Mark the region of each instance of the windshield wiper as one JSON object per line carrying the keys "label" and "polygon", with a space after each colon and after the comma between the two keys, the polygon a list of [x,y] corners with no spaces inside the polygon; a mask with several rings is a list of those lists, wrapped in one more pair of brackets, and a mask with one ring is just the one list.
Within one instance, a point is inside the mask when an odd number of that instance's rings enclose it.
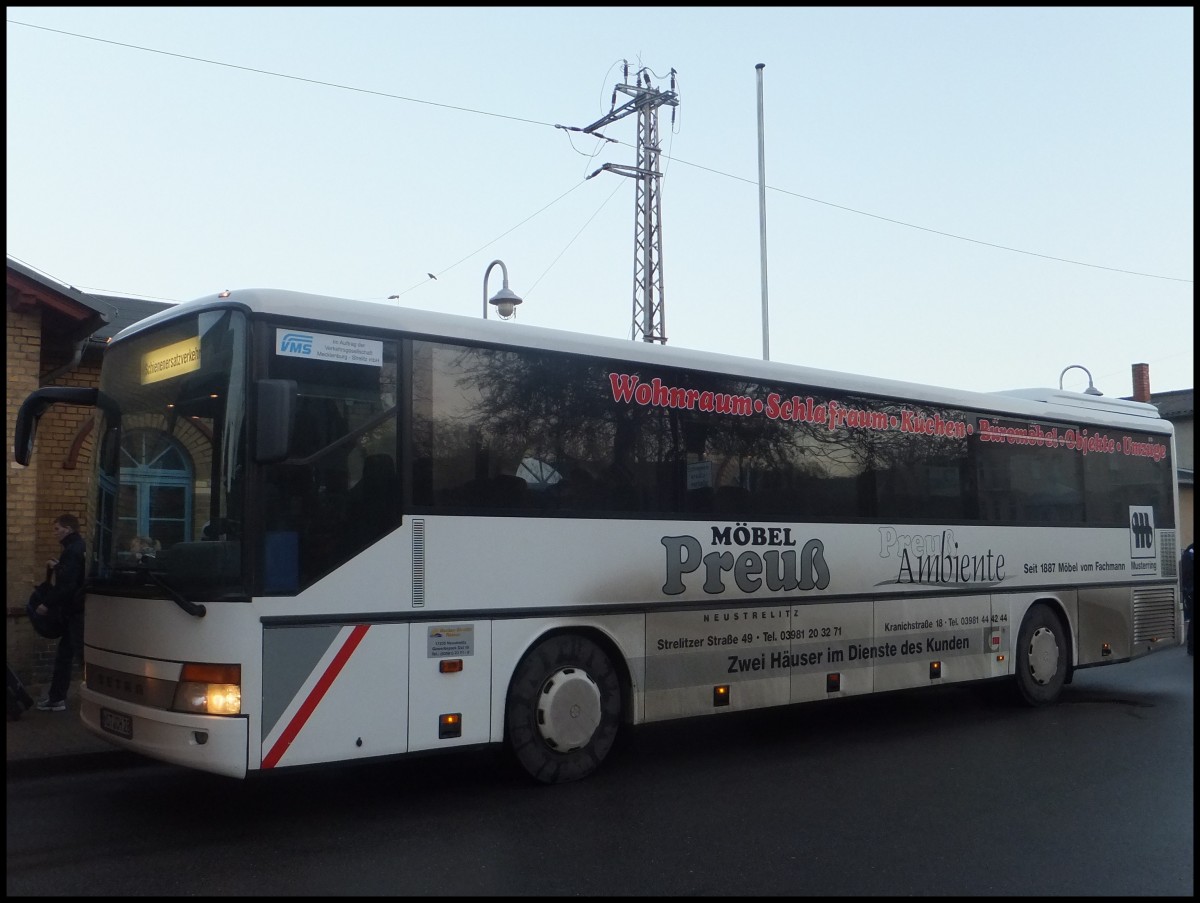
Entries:
{"label": "windshield wiper", "polygon": [[112,571],[119,573],[132,573],[144,576],[150,582],[164,590],[175,604],[188,614],[197,617],[204,617],[206,613],[206,606],[202,603],[191,602],[162,578],[161,573],[153,570],[145,563],[141,563],[135,566],[115,566]]}

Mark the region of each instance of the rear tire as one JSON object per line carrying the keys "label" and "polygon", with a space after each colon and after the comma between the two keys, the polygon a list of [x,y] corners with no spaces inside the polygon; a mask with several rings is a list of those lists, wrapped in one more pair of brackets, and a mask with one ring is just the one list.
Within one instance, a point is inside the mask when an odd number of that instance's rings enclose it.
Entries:
{"label": "rear tire", "polygon": [[508,693],[505,716],[506,741],[518,763],[533,778],[547,784],[563,783],[582,779],[597,769],[612,747],[617,734],[621,711],[621,688],[617,673],[607,653],[593,641],[580,635],[556,635],[541,642],[529,652],[518,667]]}
{"label": "rear tire", "polygon": [[1018,636],[1016,652],[1016,687],[1019,700],[1030,706],[1044,706],[1056,702],[1068,677],[1069,661],[1067,632],[1057,614],[1045,603],[1036,603],[1028,611],[1022,623]]}

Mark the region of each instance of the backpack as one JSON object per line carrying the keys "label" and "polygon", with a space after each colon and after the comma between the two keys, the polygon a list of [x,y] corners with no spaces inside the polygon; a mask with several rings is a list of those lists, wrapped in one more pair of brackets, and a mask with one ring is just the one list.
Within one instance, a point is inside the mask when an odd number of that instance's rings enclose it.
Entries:
{"label": "backpack", "polygon": [[43,582],[35,587],[28,599],[26,605],[26,612],[32,625],[39,636],[48,639],[57,639],[62,637],[65,630],[65,626],[62,616],[56,609],[48,608],[46,615],[37,612],[37,607],[43,603],[50,594],[52,588],[49,583]]}

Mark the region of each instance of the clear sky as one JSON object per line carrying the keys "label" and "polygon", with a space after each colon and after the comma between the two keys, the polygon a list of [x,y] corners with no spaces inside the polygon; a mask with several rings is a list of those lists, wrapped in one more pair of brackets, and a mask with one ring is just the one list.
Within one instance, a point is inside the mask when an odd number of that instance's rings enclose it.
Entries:
{"label": "clear sky", "polygon": [[[1131,395],[1131,364],[1149,363],[1152,391],[1193,388],[1194,112],[1193,8],[794,8],[762,7],[352,8],[61,8],[7,7],[7,255],[83,291],[178,301],[236,288],[278,287],[479,317],[488,263],[504,260],[523,323],[627,339],[633,318],[635,181],[609,172],[585,178],[603,164],[636,165],[636,116],[603,128],[615,144],[553,127],[588,125],[608,113],[626,61],[666,91],[674,68],[679,107],[660,107],[663,284],[669,344],[760,358],[763,348],[756,63],[763,68],[770,357],[774,360],[973,390],[1057,385],[1064,366],[1082,363],[1105,395]],[[1087,376],[1072,369],[1062,384],[1082,390]],[[487,293],[501,287],[495,267]]]}

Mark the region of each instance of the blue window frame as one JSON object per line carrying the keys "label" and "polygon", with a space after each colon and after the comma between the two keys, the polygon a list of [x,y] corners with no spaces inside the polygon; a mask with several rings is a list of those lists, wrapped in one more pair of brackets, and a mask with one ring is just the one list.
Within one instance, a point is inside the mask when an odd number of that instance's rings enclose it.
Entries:
{"label": "blue window frame", "polygon": [[124,435],[121,450],[121,499],[117,509],[123,514],[118,521],[122,537],[149,536],[164,548],[192,539],[193,468],[190,456],[182,445],[160,430],[134,429]]}

